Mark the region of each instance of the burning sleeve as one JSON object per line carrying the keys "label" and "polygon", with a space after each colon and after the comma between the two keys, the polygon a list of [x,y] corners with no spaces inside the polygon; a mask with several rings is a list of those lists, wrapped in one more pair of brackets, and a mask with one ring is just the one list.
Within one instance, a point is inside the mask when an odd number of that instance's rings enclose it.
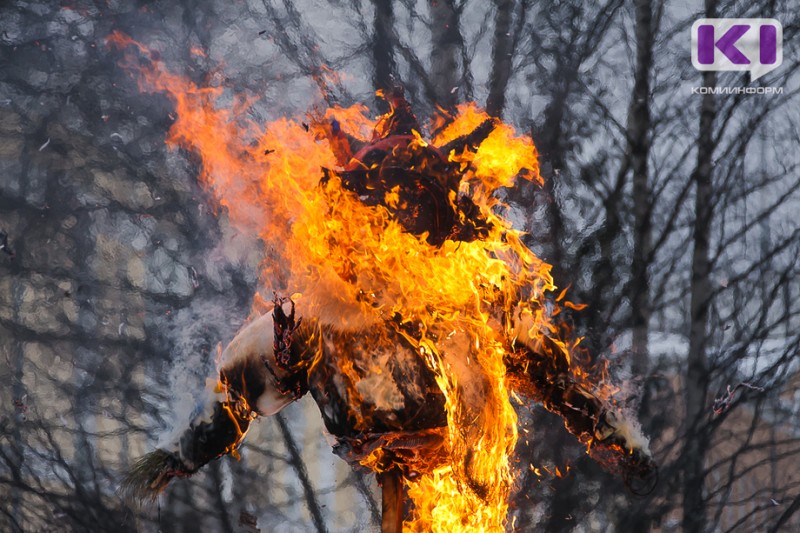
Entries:
{"label": "burning sleeve", "polygon": [[122,483],[123,491],[126,495],[139,499],[153,498],[165,488],[172,478],[191,475],[207,463],[225,454],[234,454],[243,441],[251,423],[257,416],[268,416],[276,413],[303,394],[304,368],[288,366],[297,352],[297,340],[290,337],[296,332],[293,313],[286,315],[278,304],[272,313],[261,316],[242,330],[223,351],[218,378],[208,380],[203,396],[188,425],[178,429],[166,445],[145,456],[134,465]]}
{"label": "burning sleeve", "polygon": [[649,441],[642,433],[639,425],[608,399],[601,396],[596,388],[584,375],[573,371],[567,348],[561,343],[544,335],[533,335],[533,318],[524,315],[516,317],[513,327],[515,339],[514,348],[506,361],[512,387],[521,394],[541,404],[549,411],[563,418],[566,429],[587,447],[587,453],[607,469],[621,475],[633,490],[647,491],[655,481],[656,467],[649,449]]}

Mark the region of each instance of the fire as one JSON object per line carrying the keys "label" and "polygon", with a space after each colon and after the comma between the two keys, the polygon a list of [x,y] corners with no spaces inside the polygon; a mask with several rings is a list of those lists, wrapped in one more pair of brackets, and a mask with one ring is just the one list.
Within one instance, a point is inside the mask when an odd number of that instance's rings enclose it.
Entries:
{"label": "fire", "polygon": [[[380,324],[406,341],[430,369],[444,397],[447,419],[442,452],[429,458],[431,463],[406,485],[415,506],[403,527],[409,531],[504,531],[507,524],[508,499],[514,478],[511,456],[519,435],[504,358],[509,351],[508,338],[513,337],[507,317],[516,309],[531,319],[529,336],[557,335],[552,300],[545,302],[545,292],[555,290],[550,267],[522,244],[522,234],[498,213],[497,189],[512,186],[519,177],[540,181],[536,151],[529,138],[518,135],[510,125],[499,124],[477,149],[443,154],[463,171],[458,193],[470,196],[489,225],[488,236],[468,242],[446,241],[434,247],[423,236],[408,233],[384,205],[367,205],[345,188],[335,172],[322,183],[322,168],[337,170],[343,167],[330,131],[333,121],[352,136],[367,140],[381,118],[372,119],[364,106],[328,109],[309,118],[276,120],[263,127],[245,118],[249,100],[238,96],[229,109],[218,104],[225,89],[203,87],[170,72],[152,53],[123,34],[115,33],[108,40],[121,48],[137,47],[140,59],[126,58],[143,91],[166,93],[174,102],[177,116],[167,142],[199,154],[202,159],[201,181],[235,224],[246,231],[258,233],[269,253],[263,265],[263,286],[294,295],[309,316],[335,315],[355,332],[369,324]],[[438,147],[472,130],[489,117],[473,104],[462,105],[430,143]],[[392,208],[401,201],[396,189],[386,193],[386,204]],[[364,459],[364,465],[378,468],[380,452]],[[419,131],[409,146],[426,144]],[[339,367],[343,373],[351,372],[345,359]],[[569,347],[559,343],[564,355],[568,357]]]}

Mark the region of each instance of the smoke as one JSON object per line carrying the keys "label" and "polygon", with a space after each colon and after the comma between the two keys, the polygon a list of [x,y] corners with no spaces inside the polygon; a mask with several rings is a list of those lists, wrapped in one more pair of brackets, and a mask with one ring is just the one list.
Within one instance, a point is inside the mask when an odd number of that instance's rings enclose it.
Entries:
{"label": "smoke", "polygon": [[[263,247],[257,238],[232,230],[223,215],[219,222],[220,233],[209,250],[202,246],[193,255],[193,263],[189,266],[195,291],[188,305],[170,314],[168,318],[167,337],[170,348],[170,367],[166,382],[171,395],[167,427],[185,429],[187,421],[193,419],[206,402],[209,391],[208,380],[216,384],[218,373],[218,360],[220,351],[240,329],[250,314],[251,300],[256,288],[260,256],[259,252]],[[159,436],[160,445],[174,440],[174,433],[167,431]]]}

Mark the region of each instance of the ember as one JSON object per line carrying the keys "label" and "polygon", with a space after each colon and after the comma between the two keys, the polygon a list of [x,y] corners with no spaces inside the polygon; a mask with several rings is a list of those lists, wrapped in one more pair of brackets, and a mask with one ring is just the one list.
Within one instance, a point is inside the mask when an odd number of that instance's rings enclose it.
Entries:
{"label": "ember", "polygon": [[[257,231],[267,247],[280,251],[280,261],[265,265],[262,285],[293,297],[275,299],[272,311],[254,319],[223,352],[218,380],[208,391],[206,408],[168,450],[155,451],[135,467],[126,485],[140,496],[155,495],[175,476],[189,475],[217,456],[235,452],[254,417],[271,415],[309,391],[318,405],[328,432],[336,438],[334,451],[349,462],[378,472],[384,483],[384,509],[412,531],[504,531],[515,470],[511,459],[517,439],[517,419],[510,396],[537,402],[563,418],[567,429],[586,445],[588,453],[622,476],[648,478],[654,470],[646,439],[574,360],[579,344],[556,319],[561,303],[548,295],[556,289],[549,266],[522,243],[522,234],[498,213],[497,190],[520,178],[541,181],[533,142],[471,105],[462,105],[428,142],[400,87],[386,92],[391,111],[373,122],[362,106],[328,109],[303,122],[282,118],[262,128],[239,119],[247,101],[241,100],[230,110],[215,107],[221,89],[202,88],[170,72],[142,46],[116,33],[109,40],[122,48],[136,47],[141,57],[125,56],[143,90],[166,92],[175,103],[177,114],[168,142],[197,152],[203,160],[202,181],[239,227]],[[404,518],[397,503],[405,491],[414,505]],[[399,526],[384,520],[386,530]]]}

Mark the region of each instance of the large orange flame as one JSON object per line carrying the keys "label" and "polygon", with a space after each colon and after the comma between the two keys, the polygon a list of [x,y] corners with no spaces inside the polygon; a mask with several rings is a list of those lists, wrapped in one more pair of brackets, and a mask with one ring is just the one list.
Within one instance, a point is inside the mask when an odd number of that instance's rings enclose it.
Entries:
{"label": "large orange flame", "polygon": [[[109,40],[123,48],[137,47],[141,57],[129,60],[143,90],[165,92],[174,102],[177,116],[167,142],[198,153],[202,159],[201,181],[237,226],[258,234],[269,252],[262,278],[265,286],[298,295],[306,313],[324,317],[333,308],[339,317],[362,316],[366,322],[394,324],[393,316],[415,325],[414,336],[397,327],[432,371],[447,403],[446,457],[414,482],[406,482],[415,507],[404,528],[411,531],[504,531],[513,476],[510,458],[517,440],[517,418],[510,402],[504,357],[512,331],[497,318],[514,307],[533,318],[531,336],[557,332],[543,294],[555,289],[549,267],[521,242],[521,233],[497,212],[497,189],[513,185],[518,176],[539,180],[536,151],[529,138],[517,135],[511,126],[500,124],[476,151],[446,154],[452,162],[461,163],[464,174],[460,192],[469,194],[492,225],[488,237],[472,242],[446,242],[438,248],[407,232],[380,206],[365,206],[335,178],[320,186],[321,167],[338,167],[330,141],[315,132],[323,122],[319,116],[309,132],[301,120],[282,118],[262,127],[244,118],[248,100],[240,97],[228,109],[219,104],[223,89],[200,87],[184,77],[172,74],[147,49],[117,32]],[[431,142],[438,146],[468,132],[488,117],[475,105],[460,106],[451,121]],[[348,133],[366,138],[376,125],[364,106],[325,110],[325,118],[336,118]],[[341,323],[342,328],[361,325]]]}

